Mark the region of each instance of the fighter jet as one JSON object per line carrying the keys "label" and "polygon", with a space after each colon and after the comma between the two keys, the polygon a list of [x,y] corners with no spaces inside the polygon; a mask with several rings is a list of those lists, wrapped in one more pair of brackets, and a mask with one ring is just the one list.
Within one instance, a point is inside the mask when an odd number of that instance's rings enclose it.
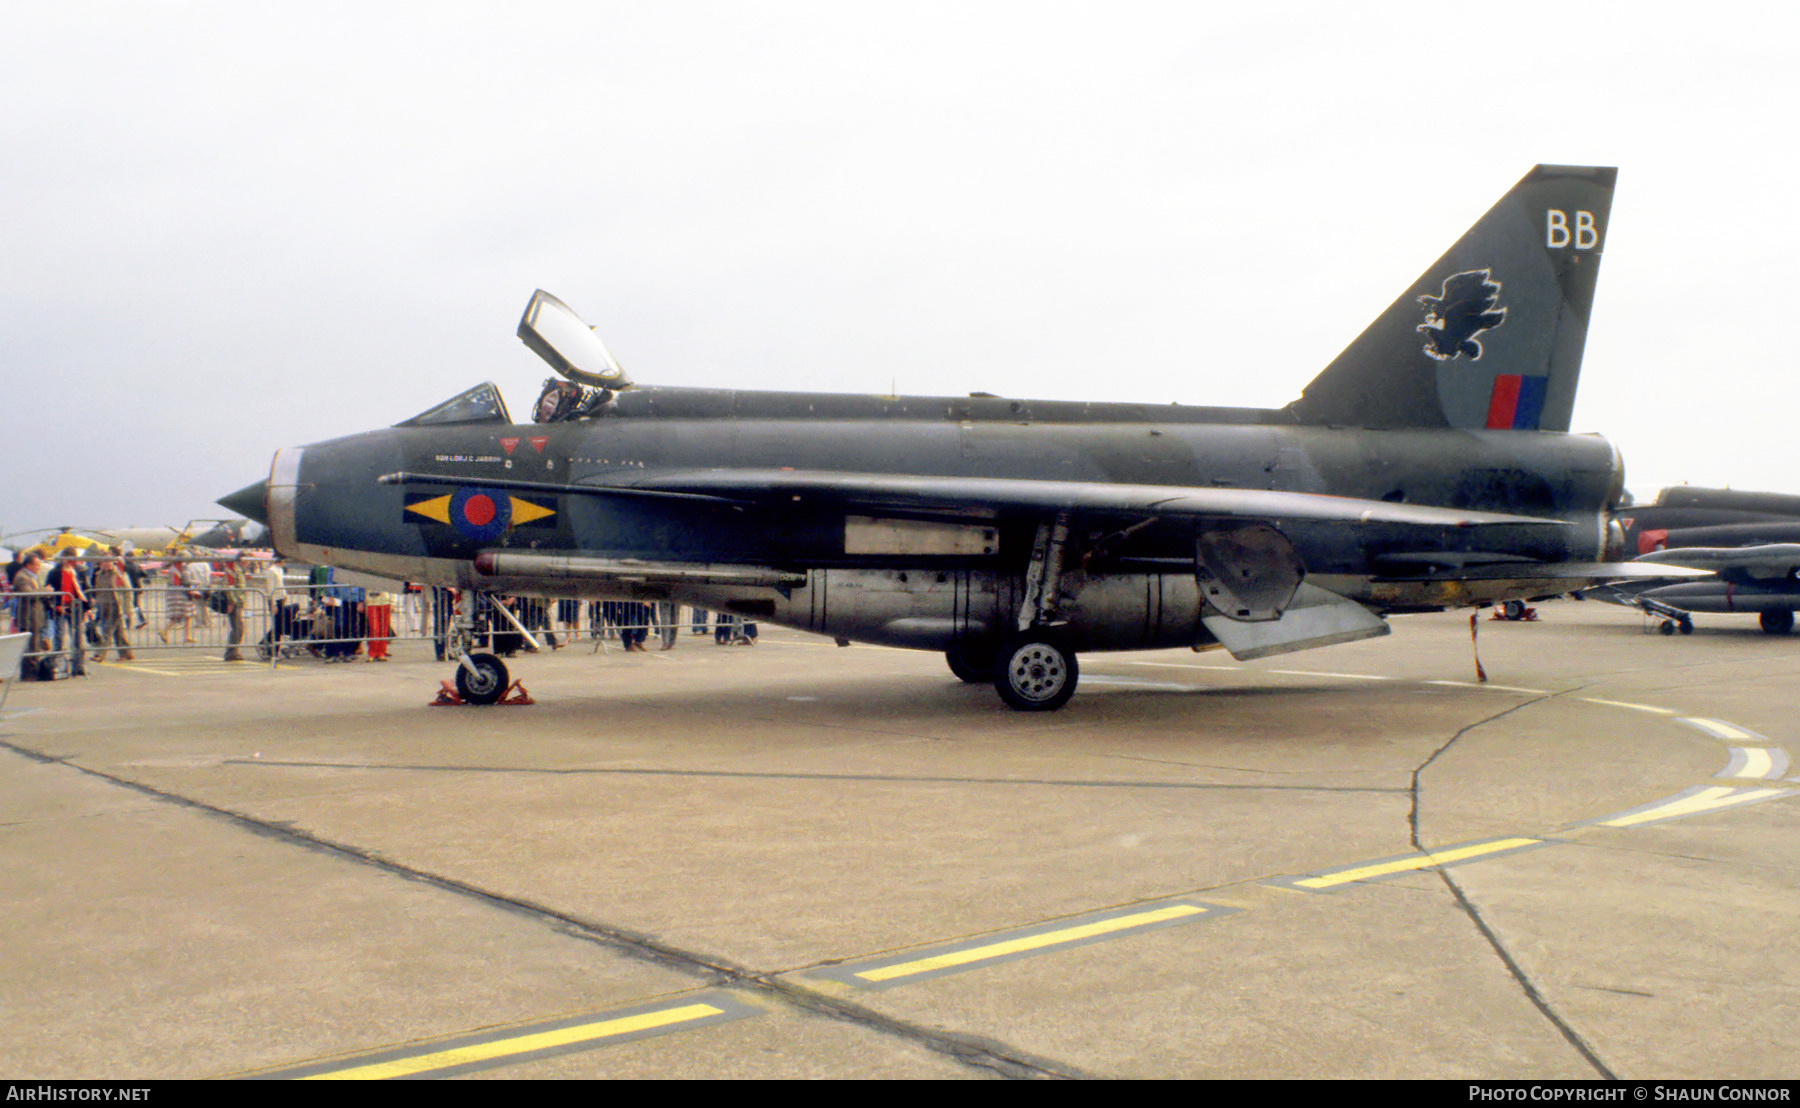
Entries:
{"label": "fighter jet", "polygon": [[1800,495],[1679,486],[1663,489],[1653,503],[1622,508],[1617,515],[1629,549],[1638,552],[1637,562],[1709,571],[1707,579],[1686,581],[1634,581],[1596,587],[1590,594],[1662,617],[1658,627],[1665,634],[1692,633],[1691,612],[1757,614],[1763,632],[1783,636],[1792,630],[1800,603]]}
{"label": "fighter jet", "polygon": [[[1059,709],[1075,691],[1082,652],[1220,647],[1242,660],[1385,635],[1391,615],[1546,596],[1646,570],[1619,562],[1621,534],[1609,515],[1623,488],[1622,460],[1603,437],[1567,433],[1615,179],[1612,168],[1535,167],[1283,409],[1254,409],[968,397],[897,397],[635,386],[593,331],[553,295],[532,296],[518,336],[556,369],[527,424],[514,423],[495,385],[485,382],[389,428],[277,452],[268,478],[220,502],[267,525],[285,556],[493,594],[673,601],[854,641],[943,652],[957,678],[993,684],[1005,704],[1022,711]],[[509,677],[499,658],[462,651],[456,683],[467,700],[497,700]]]}

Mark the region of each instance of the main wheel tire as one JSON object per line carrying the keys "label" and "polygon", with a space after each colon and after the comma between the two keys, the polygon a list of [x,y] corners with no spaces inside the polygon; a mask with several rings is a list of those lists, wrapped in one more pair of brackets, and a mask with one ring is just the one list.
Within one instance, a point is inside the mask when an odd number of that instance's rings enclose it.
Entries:
{"label": "main wheel tire", "polygon": [[1504,602],[1502,611],[1505,619],[1509,621],[1523,621],[1526,617],[1526,604],[1521,600],[1509,600]]}
{"label": "main wheel tire", "polygon": [[469,655],[469,661],[476,671],[472,676],[467,667],[459,664],[456,671],[455,683],[458,695],[466,702],[485,705],[494,703],[501,699],[509,685],[508,667],[497,657],[486,652]]}
{"label": "main wheel tire", "polygon": [[1773,635],[1786,635],[1794,628],[1795,616],[1793,610],[1783,609],[1769,609],[1760,613],[1759,621],[1763,632]]}
{"label": "main wheel tire", "polygon": [[1016,711],[1052,711],[1060,708],[1072,697],[1078,681],[1079,671],[1075,655],[1054,643],[1028,637],[1018,640],[1001,654],[1002,669],[994,678],[995,688],[1004,702]]}
{"label": "main wheel tire", "polygon": [[992,646],[974,642],[952,645],[946,652],[946,658],[950,671],[961,681],[968,684],[988,684],[993,682],[998,674],[998,664]]}

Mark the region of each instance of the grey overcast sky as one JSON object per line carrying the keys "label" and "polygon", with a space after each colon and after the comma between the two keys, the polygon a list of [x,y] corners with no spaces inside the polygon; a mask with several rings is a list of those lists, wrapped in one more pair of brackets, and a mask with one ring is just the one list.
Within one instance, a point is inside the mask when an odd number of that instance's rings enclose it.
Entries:
{"label": "grey overcast sky", "polygon": [[1265,406],[1284,404],[1535,162],[1621,167],[1574,424],[1617,442],[1639,494],[1680,481],[1800,492],[1792,264],[1800,238],[1795,129],[1800,112],[1800,4],[1428,3],[687,2],[61,2],[0,4],[0,350],[6,410],[0,532],[70,524],[153,525],[224,514],[211,501],[265,475],[274,449],[397,422],[481,379],[496,380],[521,419],[548,371],[513,335],[532,289],[549,288],[587,318],[640,383],[695,386],[1086,398]]}

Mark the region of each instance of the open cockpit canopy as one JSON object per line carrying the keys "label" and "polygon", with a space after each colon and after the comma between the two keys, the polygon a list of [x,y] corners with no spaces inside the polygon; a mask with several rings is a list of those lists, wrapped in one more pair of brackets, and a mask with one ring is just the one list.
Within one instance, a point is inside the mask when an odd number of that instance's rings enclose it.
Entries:
{"label": "open cockpit canopy", "polygon": [[542,290],[537,290],[529,302],[517,331],[518,337],[566,379],[579,385],[616,391],[631,386],[631,380],[595,332],[561,300]]}

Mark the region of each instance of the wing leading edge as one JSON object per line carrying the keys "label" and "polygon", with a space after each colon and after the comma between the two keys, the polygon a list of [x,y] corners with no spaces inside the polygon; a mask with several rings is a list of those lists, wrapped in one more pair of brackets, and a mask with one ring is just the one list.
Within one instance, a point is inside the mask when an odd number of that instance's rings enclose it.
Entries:
{"label": "wing leading edge", "polygon": [[384,484],[448,484],[574,495],[691,499],[753,507],[809,500],[862,510],[900,510],[910,514],[966,521],[972,513],[1070,511],[1109,515],[1386,524],[1423,527],[1568,526],[1563,520],[1287,491],[1019,479],[780,470],[733,469],[658,473],[626,482],[562,484],[402,472],[381,477]]}

